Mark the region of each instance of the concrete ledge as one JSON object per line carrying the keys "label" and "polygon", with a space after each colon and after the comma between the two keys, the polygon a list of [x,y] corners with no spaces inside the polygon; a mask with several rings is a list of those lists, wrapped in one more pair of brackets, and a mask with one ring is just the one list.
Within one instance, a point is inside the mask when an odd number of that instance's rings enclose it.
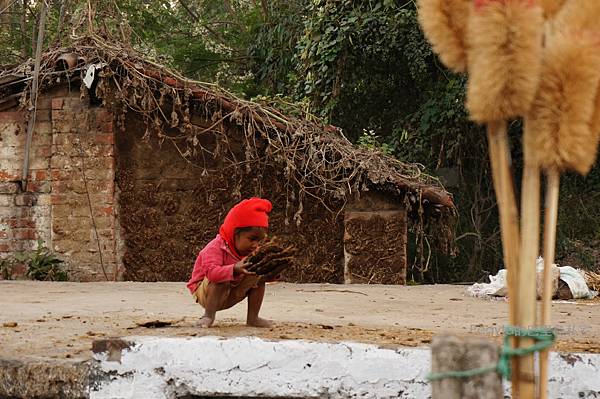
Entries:
{"label": "concrete ledge", "polygon": [[396,398],[420,398],[428,396],[429,386],[423,377],[428,370],[430,357],[428,349],[382,349],[373,345],[354,343],[339,343],[333,344],[292,340],[275,342],[249,337],[226,339],[215,337],[205,337],[192,339],[141,337],[127,339],[135,344],[128,350],[124,350],[119,362],[109,361],[106,353],[96,354],[95,357],[104,376],[90,393],[90,398],[175,398],[187,395],[302,398],[338,398],[361,397]]}
{"label": "concrete ledge", "polygon": [[[97,364],[95,383],[90,389],[90,398],[165,398],[219,396],[304,398],[430,398],[431,390],[425,377],[430,368],[431,358],[428,348],[406,349],[385,349],[373,345],[354,343],[324,343],[294,340],[273,342],[251,337],[242,337],[225,339],[217,337],[184,338],[134,337],[125,339],[128,345],[119,356],[112,351],[94,354]],[[600,396],[600,355],[551,353],[550,397],[579,398],[596,398]],[[510,396],[509,383],[505,381],[505,395]]]}

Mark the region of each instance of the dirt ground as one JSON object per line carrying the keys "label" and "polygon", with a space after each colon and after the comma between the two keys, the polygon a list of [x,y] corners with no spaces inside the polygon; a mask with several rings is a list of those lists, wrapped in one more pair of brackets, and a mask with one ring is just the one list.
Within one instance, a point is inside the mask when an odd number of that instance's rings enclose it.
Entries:
{"label": "dirt ground", "polygon": [[[270,329],[249,328],[244,325],[246,308],[245,302],[219,314],[214,328],[203,330],[194,326],[203,310],[192,301],[184,283],[51,283],[23,281],[0,281],[0,358],[16,358],[39,357],[82,359],[89,358],[92,340],[100,338],[142,335],[177,336],[194,336],[207,335],[230,336],[251,335],[271,339],[305,339],[325,341],[352,341],[378,344],[382,346],[428,346],[433,335],[445,332],[491,336],[497,339],[507,319],[507,304],[502,300],[488,300],[472,298],[465,295],[466,286],[446,285],[412,286],[296,284],[280,283],[269,285],[261,314],[275,321],[277,325]],[[557,302],[553,308],[553,319],[560,335],[555,350],[600,353],[600,299],[590,301]]]}

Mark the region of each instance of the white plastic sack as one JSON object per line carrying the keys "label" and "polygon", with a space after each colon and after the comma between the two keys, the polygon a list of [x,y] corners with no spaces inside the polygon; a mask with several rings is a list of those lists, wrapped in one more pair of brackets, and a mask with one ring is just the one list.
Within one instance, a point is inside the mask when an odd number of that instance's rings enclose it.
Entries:
{"label": "white plastic sack", "polygon": [[592,292],[588,287],[586,283],[584,275],[576,269],[570,266],[564,266],[559,268],[560,270],[560,279],[564,281],[569,287],[574,299],[588,298],[592,298],[595,296]]}
{"label": "white plastic sack", "polygon": [[[507,290],[506,270],[502,269],[495,275],[489,275],[490,283],[476,283],[467,288],[467,294],[474,297],[506,296]],[[560,272],[560,279],[565,281],[572,293],[574,299],[587,298],[592,298],[598,294],[590,290],[587,285],[583,274],[576,269],[570,266],[564,266],[558,268]],[[538,257],[536,261],[536,271],[539,277],[543,274],[544,262],[542,257]]]}
{"label": "white plastic sack", "polygon": [[476,297],[499,296],[506,296],[507,292],[506,270],[501,268],[495,276],[489,274],[490,283],[476,283],[466,289],[470,296]]}

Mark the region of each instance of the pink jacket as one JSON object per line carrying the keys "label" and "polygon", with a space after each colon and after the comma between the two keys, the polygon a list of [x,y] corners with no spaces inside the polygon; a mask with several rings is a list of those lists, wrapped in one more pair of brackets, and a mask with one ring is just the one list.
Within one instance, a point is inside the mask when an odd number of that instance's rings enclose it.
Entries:
{"label": "pink jacket", "polygon": [[241,260],[241,259],[234,255],[227,245],[225,241],[219,233],[216,237],[201,250],[195,262],[191,278],[187,284],[187,286],[191,293],[194,293],[201,281],[205,278],[212,282],[239,281],[241,276],[234,277],[233,272],[234,264]]}

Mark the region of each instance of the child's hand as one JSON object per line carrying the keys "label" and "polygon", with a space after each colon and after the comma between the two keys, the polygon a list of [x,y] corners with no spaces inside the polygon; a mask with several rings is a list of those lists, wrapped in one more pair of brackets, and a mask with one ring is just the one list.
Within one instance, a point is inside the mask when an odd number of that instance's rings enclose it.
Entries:
{"label": "child's hand", "polygon": [[257,273],[251,272],[246,269],[249,265],[246,260],[241,260],[243,261],[237,262],[234,266],[233,271],[234,275],[244,274],[247,275],[254,275]]}

